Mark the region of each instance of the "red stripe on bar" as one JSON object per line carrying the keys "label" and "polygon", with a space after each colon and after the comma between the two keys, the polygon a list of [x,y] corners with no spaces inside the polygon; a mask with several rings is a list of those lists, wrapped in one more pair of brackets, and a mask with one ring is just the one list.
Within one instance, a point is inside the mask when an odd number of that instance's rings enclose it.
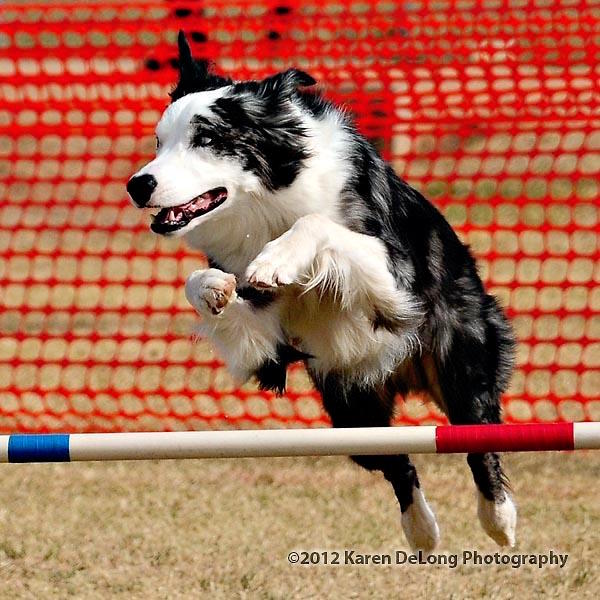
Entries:
{"label": "red stripe on bar", "polygon": [[459,453],[468,452],[481,453],[493,451],[531,451],[570,450],[574,449],[573,423],[556,423],[554,424],[530,424],[516,425],[498,424],[437,426],[436,431],[436,448],[438,453]]}

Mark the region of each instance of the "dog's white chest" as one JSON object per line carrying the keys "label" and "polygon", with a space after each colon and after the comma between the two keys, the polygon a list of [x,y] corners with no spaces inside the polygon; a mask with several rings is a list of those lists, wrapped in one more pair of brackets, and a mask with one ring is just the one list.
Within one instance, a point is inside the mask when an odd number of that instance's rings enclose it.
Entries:
{"label": "dog's white chest", "polygon": [[301,295],[285,296],[279,305],[281,324],[290,345],[311,356],[310,363],[312,369],[323,374],[332,371],[347,371],[357,375],[364,371],[366,378],[378,377],[393,370],[398,347],[398,336],[384,330],[374,330],[372,322],[365,312],[356,308],[352,310],[341,308],[339,303],[327,296],[321,297],[318,292],[313,290]]}

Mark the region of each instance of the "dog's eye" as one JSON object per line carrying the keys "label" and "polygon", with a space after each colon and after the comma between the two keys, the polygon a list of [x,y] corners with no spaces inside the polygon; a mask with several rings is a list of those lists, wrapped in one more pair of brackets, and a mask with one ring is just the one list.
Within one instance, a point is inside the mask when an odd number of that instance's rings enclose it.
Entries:
{"label": "dog's eye", "polygon": [[200,137],[198,141],[201,146],[208,146],[212,144],[212,138],[208,137]]}

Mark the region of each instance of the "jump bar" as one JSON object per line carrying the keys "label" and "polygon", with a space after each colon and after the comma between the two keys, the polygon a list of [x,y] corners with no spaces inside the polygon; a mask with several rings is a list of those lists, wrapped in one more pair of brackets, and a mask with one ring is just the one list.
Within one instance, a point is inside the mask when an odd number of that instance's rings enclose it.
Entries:
{"label": "jump bar", "polygon": [[0,436],[0,462],[17,463],[161,459],[311,456],[327,455],[423,453],[510,452],[586,449],[600,449],[600,422],[546,424],[434,426],[320,429],[240,430],[189,432],[92,433],[82,434],[16,434]]}

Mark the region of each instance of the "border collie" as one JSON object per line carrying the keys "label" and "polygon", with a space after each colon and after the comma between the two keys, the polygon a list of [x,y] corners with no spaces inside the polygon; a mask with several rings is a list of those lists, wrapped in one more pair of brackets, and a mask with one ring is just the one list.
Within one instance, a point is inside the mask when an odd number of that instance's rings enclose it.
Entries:
{"label": "border collie", "polygon": [[[359,134],[349,116],[310,88],[317,82],[309,75],[294,68],[259,81],[236,81],[214,74],[205,60],[194,60],[184,34],[179,32],[179,80],[156,128],[157,156],[130,179],[126,188],[136,206],[158,208],[150,229],[163,236],[185,235],[187,242],[207,254],[210,268],[194,271],[185,284],[186,297],[202,317],[201,330],[213,342],[233,376],[241,382],[254,376],[262,388],[284,393],[288,364],[302,360],[335,427],[390,426],[396,395],[414,391],[428,394],[454,424],[500,423],[500,396],[507,386],[513,365],[514,341],[511,328],[496,300],[486,293],[470,253],[435,207],[394,173],[369,142]],[[351,457],[367,470],[379,470],[391,484],[401,508],[401,521],[407,540],[414,550],[432,551],[440,539],[436,520],[421,491],[416,470],[407,455]],[[497,453],[469,454],[467,459],[478,491],[478,516],[485,531],[500,545],[514,545],[517,513]]]}

